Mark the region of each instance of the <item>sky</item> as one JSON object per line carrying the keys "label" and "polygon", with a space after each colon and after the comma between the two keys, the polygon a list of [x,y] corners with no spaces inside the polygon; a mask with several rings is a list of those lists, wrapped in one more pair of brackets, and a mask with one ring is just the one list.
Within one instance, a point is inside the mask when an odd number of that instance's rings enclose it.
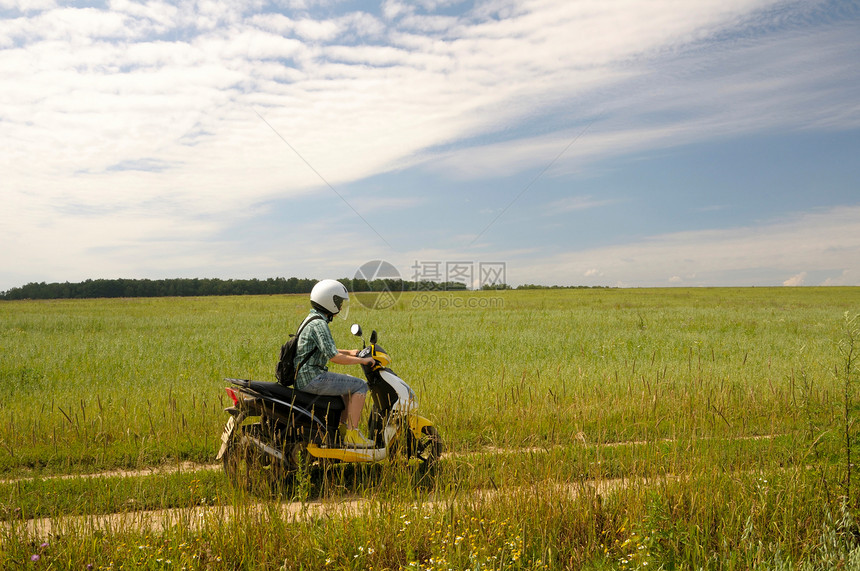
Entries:
{"label": "sky", "polygon": [[381,0],[245,0],[58,2],[47,0],[0,0],[0,292],[32,282],[71,282],[103,278],[187,278],[352,277],[367,261],[385,260],[405,279],[453,278],[476,288],[486,282],[624,287],[860,285],[860,2],[803,0]]}

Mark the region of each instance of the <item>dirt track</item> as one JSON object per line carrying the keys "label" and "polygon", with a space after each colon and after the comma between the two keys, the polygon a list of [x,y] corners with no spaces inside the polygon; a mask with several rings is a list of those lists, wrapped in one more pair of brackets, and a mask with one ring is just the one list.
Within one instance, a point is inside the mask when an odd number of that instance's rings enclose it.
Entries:
{"label": "dirt track", "polygon": [[[0,525],[38,537],[74,530],[102,530],[107,532],[134,529],[159,531],[178,525],[193,528],[202,528],[209,522],[225,522],[235,517],[236,508],[229,506],[198,506],[191,508],[184,508],[130,512],[96,515],[33,519],[22,522],[7,522]],[[284,518],[293,520],[328,516],[344,516],[360,513],[372,500],[352,498],[345,498],[338,500],[317,500],[301,502],[283,502],[277,505]],[[132,477],[159,474],[221,469],[221,464],[200,464],[184,463],[179,465],[149,468],[133,471],[121,470],[85,475],[71,475],[55,476],[59,479],[79,478]],[[576,484],[560,485],[560,490],[566,492],[572,498],[589,489],[601,494],[632,484],[632,480],[616,479],[590,481]],[[498,455],[546,453],[558,446],[547,448],[508,449],[489,448],[473,452],[447,453],[442,457],[463,457],[475,455]],[[480,490],[456,498],[460,502],[479,499],[486,500],[503,492],[498,490]],[[436,500],[423,503],[424,508],[448,507],[451,501]],[[260,512],[272,505],[260,503],[244,509]],[[601,446],[641,445],[646,442],[607,443]],[[741,438],[737,440],[755,440],[772,438],[774,436],[754,436]],[[641,484],[654,483],[643,480],[635,480]],[[589,446],[581,439],[577,444]],[[4,480],[8,483],[19,480]]]}
{"label": "dirt track", "polygon": [[[222,467],[220,463],[206,464],[201,464],[189,462],[184,462],[177,465],[168,465],[149,467],[137,470],[115,470],[96,473],[84,474],[67,474],[63,475],[39,477],[42,480],[86,479],[91,478],[129,477],[150,476],[160,474],[170,474],[182,472],[193,472],[209,470],[218,470]],[[6,484],[37,479],[34,477],[21,477],[0,480],[0,484]]]}
{"label": "dirt track", "polygon": [[[59,519],[43,518],[12,524],[18,533],[25,533],[37,538],[80,530],[90,531],[99,530],[109,533],[120,531],[134,530],[159,532],[177,525],[191,530],[203,528],[208,524],[222,524],[228,522],[238,514],[254,516],[270,508],[271,504],[258,503],[240,508],[229,506],[200,506],[196,507],[84,516],[71,516]],[[346,517],[359,514],[376,500],[353,499],[319,500],[300,502],[282,502],[276,505],[283,518],[292,521],[325,517]],[[559,490],[574,498],[588,489],[603,494],[630,484],[630,480],[612,479],[591,481],[578,484],[559,485]],[[505,491],[499,490],[480,490],[448,500],[435,500],[422,503],[422,507],[429,510],[450,508],[451,502],[463,502],[473,500],[490,501]]]}

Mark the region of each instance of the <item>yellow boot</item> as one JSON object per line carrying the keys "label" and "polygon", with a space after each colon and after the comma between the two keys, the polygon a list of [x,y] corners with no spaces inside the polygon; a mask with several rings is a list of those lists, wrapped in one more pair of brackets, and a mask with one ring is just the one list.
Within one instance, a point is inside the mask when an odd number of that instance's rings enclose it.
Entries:
{"label": "yellow boot", "polygon": [[359,448],[374,448],[374,442],[368,439],[357,429],[346,429],[342,438],[345,446]]}

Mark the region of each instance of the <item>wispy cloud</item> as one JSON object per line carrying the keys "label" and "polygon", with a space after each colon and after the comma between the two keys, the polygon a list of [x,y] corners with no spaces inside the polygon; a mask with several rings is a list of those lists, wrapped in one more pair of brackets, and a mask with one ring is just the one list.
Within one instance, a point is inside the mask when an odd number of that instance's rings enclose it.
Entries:
{"label": "wispy cloud", "polygon": [[[651,237],[637,242],[564,253],[548,257],[536,264],[521,259],[511,263],[511,273],[519,280],[564,280],[568,284],[637,286],[702,285],[860,285],[860,206],[851,206],[799,214],[789,218],[764,222],[759,225],[725,229],[673,233]],[[811,283],[809,278],[814,273],[823,277],[818,283]]]}
{"label": "wispy cloud", "polygon": [[572,196],[551,202],[547,207],[548,214],[560,214],[578,211],[588,210],[617,203],[616,199],[596,199],[591,196],[586,195],[584,196]]}

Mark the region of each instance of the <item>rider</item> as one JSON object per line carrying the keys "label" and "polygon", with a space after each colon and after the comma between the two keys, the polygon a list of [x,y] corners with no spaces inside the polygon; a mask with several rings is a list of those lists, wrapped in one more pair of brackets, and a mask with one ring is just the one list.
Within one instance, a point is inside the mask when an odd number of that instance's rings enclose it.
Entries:
{"label": "rider", "polygon": [[[328,371],[327,362],[344,365],[374,365],[372,357],[357,357],[358,350],[343,350],[337,349],[328,324],[339,313],[344,302],[350,300],[347,290],[340,282],[327,278],[317,283],[311,291],[310,298],[312,308],[305,320],[307,324],[299,336],[294,364],[298,368],[295,384],[296,389],[319,395],[340,396],[344,399],[346,407],[341,417],[340,433],[345,444],[358,447],[371,447],[375,444],[361,433],[358,426],[368,387],[364,380],[348,375]],[[307,320],[320,315],[323,319]]]}

